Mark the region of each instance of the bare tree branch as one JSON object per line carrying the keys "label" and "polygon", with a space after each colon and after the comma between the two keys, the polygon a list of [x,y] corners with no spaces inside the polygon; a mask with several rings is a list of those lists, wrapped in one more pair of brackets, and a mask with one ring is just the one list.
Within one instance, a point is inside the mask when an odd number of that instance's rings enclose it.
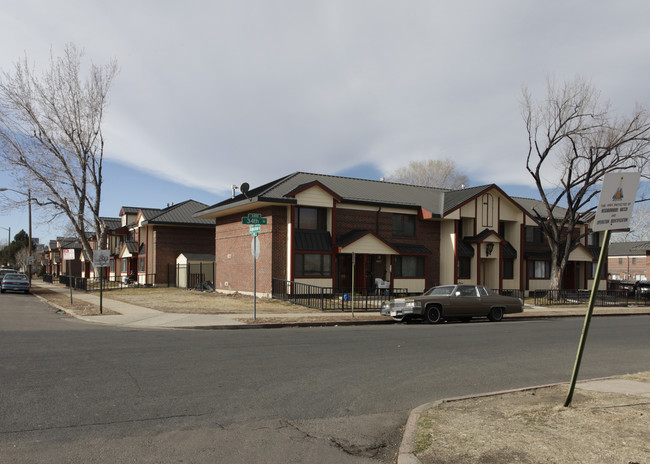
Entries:
{"label": "bare tree branch", "polygon": [[644,177],[649,173],[648,155],[650,151],[650,124],[647,111],[640,107],[635,108],[630,117],[620,117],[613,114],[610,105],[599,103],[599,94],[589,82],[579,77],[558,87],[550,78],[547,84],[547,97],[539,102],[534,102],[529,92],[524,88],[521,107],[528,137],[528,151],[526,159],[526,168],[534,180],[544,206],[544,211],[537,211],[538,218],[547,238],[552,254],[551,288],[559,288],[564,274],[570,252],[585,235],[576,233],[583,213],[596,210],[595,200],[599,194],[603,178],[606,173],[628,171],[641,172]]}
{"label": "bare tree branch", "polygon": [[93,230],[103,248],[106,235],[100,213],[104,143],[102,128],[104,112],[108,104],[108,92],[118,72],[117,62],[113,60],[102,66],[91,65],[86,77],[81,75],[82,51],[69,43],[62,57],[51,55],[49,68],[39,75],[29,63],[26,57],[16,63],[13,72],[3,72],[0,78],[0,167],[12,173],[20,190],[31,189],[34,203],[53,210],[53,217],[65,215],[81,241],[88,256],[93,256],[86,232]]}
{"label": "bare tree branch", "polygon": [[450,189],[457,189],[468,185],[468,180],[467,176],[457,170],[455,161],[448,159],[442,160],[411,161],[407,166],[399,168],[386,176],[386,180],[393,182]]}

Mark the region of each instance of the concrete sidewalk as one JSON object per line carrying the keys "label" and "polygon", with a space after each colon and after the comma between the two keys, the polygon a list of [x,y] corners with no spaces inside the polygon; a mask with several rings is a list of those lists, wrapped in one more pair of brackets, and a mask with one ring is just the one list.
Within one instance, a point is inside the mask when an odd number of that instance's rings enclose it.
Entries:
{"label": "concrete sidewalk", "polygon": [[[250,318],[241,314],[223,315],[190,314],[165,312],[134,305],[104,296],[102,300],[102,309],[120,313],[116,315],[81,316],[65,308],[58,308],[81,320],[118,326],[146,328],[195,328],[199,329],[222,328],[244,328],[263,327],[325,325],[346,325],[392,323],[391,319],[374,312],[360,311],[354,319],[349,312],[304,312],[281,314],[265,314],[258,311],[257,318],[265,320],[265,323],[247,323],[240,320]],[[560,307],[548,308],[527,305],[523,313],[505,315],[504,319],[563,317],[585,317],[586,307]],[[650,308],[624,307],[595,307],[594,316],[617,315],[640,315],[650,314]],[[72,298],[99,306],[99,294],[74,291]],[[33,287],[40,287],[63,294],[69,294],[69,288],[38,282],[32,282]],[[310,318],[311,322],[299,322],[305,318]],[[317,322],[322,318],[324,322]],[[268,322],[271,318],[274,322]]]}

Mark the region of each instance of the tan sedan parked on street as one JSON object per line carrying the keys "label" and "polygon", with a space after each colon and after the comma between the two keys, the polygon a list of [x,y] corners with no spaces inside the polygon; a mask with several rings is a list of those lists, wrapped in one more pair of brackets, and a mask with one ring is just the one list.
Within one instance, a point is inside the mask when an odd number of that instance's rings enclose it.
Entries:
{"label": "tan sedan parked on street", "polygon": [[413,319],[422,319],[429,323],[435,324],[447,319],[455,319],[463,321],[468,321],[475,317],[486,317],[491,321],[501,321],[505,313],[515,313],[523,311],[523,301],[519,298],[501,295],[489,292],[484,286],[459,284],[434,287],[420,296],[397,299],[385,303],[380,311],[382,315],[389,316],[398,321],[407,321]]}

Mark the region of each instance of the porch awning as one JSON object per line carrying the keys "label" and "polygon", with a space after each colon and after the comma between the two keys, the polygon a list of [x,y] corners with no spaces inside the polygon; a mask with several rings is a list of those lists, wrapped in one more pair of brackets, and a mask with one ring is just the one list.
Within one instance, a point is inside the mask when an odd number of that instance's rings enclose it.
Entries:
{"label": "porch awning", "polygon": [[339,253],[375,254],[376,255],[398,255],[401,253],[396,248],[371,232],[366,230],[355,230],[337,238],[336,243]]}
{"label": "porch awning", "polygon": [[314,251],[331,252],[332,248],[332,241],[330,233],[327,231],[311,230],[295,230],[295,245],[297,251]]}
{"label": "porch awning", "polygon": [[404,244],[392,243],[391,245],[398,250],[400,254],[411,255],[417,255],[430,254],[432,253],[429,249],[422,245],[416,244]]}

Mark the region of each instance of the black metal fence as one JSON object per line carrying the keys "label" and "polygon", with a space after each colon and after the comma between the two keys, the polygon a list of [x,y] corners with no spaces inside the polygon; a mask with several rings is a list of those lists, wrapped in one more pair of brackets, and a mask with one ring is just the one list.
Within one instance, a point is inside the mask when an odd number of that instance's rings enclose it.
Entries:
{"label": "black metal fence", "polygon": [[[591,290],[536,290],[531,292],[535,305],[543,306],[554,305],[587,305],[591,294]],[[594,306],[628,306],[630,302],[629,294],[625,291],[617,290],[601,290],[595,295]]]}
{"label": "black metal fence", "polygon": [[323,311],[331,310],[344,311],[377,311],[381,308],[383,303],[397,297],[406,296],[408,291],[404,288],[390,288],[386,289],[366,288],[355,288],[353,294],[351,288],[341,288],[323,287],[281,279],[273,278],[272,285],[272,298],[278,299]]}
{"label": "black metal fence", "polygon": [[[140,283],[141,282],[155,282],[155,274],[139,274],[139,281],[132,281],[123,276],[119,276],[103,277],[103,284],[99,277],[90,278],[62,275],[57,278],[59,283],[77,290],[81,290],[89,292],[99,291],[101,286],[105,290],[119,289],[133,287],[148,287],[153,285]],[[44,282],[52,283],[53,279],[52,275],[43,275]]]}
{"label": "black metal fence", "polygon": [[505,296],[509,296],[519,298],[523,301],[525,301],[526,296],[526,292],[525,290],[517,289],[490,289],[491,292],[494,293]]}

